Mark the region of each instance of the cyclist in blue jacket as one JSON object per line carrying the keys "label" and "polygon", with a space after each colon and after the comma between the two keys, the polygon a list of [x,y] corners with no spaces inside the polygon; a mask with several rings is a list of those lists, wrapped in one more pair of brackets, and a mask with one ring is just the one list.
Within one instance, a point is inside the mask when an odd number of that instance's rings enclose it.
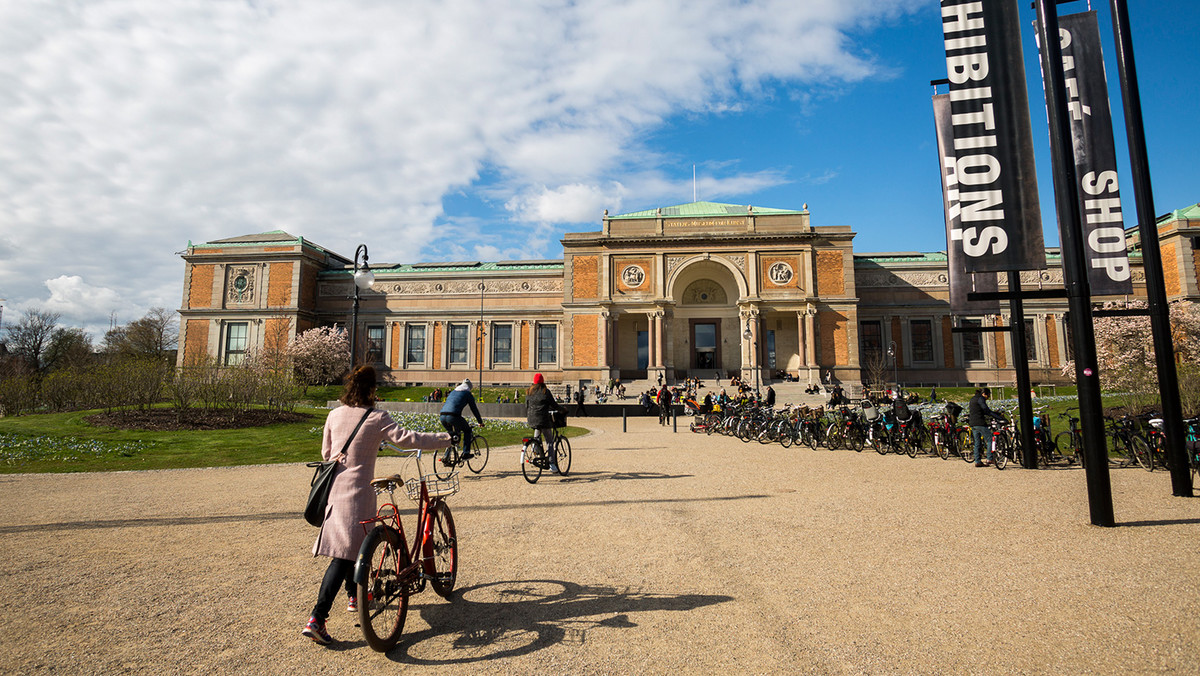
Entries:
{"label": "cyclist in blue jacket", "polygon": [[[452,435],[458,435],[462,438],[463,459],[471,457],[470,449],[473,436],[470,425],[463,415],[463,410],[468,406],[482,428],[484,423],[477,407],[476,401],[471,392],[472,386],[470,379],[465,379],[448,395],[440,413],[440,421],[444,428]],[[443,458],[443,464],[451,465],[449,448]]]}

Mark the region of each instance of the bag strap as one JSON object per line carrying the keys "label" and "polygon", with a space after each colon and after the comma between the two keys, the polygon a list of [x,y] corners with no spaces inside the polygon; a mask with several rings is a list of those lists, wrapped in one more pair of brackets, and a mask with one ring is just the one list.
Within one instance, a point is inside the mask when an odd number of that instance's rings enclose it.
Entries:
{"label": "bag strap", "polygon": [[358,423],[347,440],[341,452],[342,454],[346,453],[351,442],[367,418],[374,409],[369,407],[368,409]]}

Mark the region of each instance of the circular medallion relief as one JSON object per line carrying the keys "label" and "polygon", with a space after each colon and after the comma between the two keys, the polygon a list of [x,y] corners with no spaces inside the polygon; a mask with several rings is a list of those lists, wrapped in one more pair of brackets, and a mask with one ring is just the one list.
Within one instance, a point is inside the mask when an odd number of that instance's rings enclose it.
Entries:
{"label": "circular medallion relief", "polygon": [[776,285],[784,285],[790,282],[794,275],[793,269],[788,263],[780,261],[773,264],[768,271],[768,278]]}
{"label": "circular medallion relief", "polygon": [[638,288],[645,282],[645,272],[639,265],[628,265],[621,271],[621,278],[624,284],[630,288]]}

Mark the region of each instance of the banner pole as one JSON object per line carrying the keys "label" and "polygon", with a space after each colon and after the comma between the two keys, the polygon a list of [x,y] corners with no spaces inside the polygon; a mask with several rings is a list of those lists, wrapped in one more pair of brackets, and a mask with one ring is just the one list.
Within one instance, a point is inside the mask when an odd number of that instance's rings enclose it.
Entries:
{"label": "banner pole", "polygon": [[1055,180],[1055,200],[1060,232],[1063,270],[1068,296],[1069,318],[1074,348],[1075,367],[1091,524],[1110,528],[1115,525],[1102,407],[1090,294],[1081,233],[1081,221],[1078,203],[1078,186],[1073,157],[1069,152],[1071,135],[1067,106],[1057,10],[1053,0],[1036,0],[1038,36],[1048,114],[1052,163]]}
{"label": "banner pole", "polygon": [[1127,8],[1125,0],[1111,0],[1112,21],[1117,50],[1117,61],[1124,106],[1126,128],[1142,252],[1147,294],[1159,385],[1167,455],[1170,462],[1173,496],[1193,497],[1193,486],[1184,442],[1183,419],[1170,325],[1169,310],[1156,223],[1139,91]]}
{"label": "banner pole", "polygon": [[1020,427],[1020,441],[1023,449],[1022,466],[1027,469],[1037,469],[1037,450],[1034,446],[1032,402],[1027,340],[1019,271],[1007,271],[1009,292],[1014,294],[1010,301],[1010,335],[1013,347]]}

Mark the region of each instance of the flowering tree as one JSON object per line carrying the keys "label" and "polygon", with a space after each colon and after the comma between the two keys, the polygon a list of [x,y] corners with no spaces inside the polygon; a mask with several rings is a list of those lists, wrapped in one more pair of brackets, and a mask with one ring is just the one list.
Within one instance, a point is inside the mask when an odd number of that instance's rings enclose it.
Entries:
{"label": "flowering tree", "polygon": [[321,327],[299,333],[287,348],[287,354],[291,358],[296,375],[306,394],[308,386],[328,384],[335,381],[344,371],[350,359],[349,344],[345,330],[339,327]]}
{"label": "flowering tree", "polygon": [[[1156,363],[1149,316],[1130,317],[1102,317],[1094,320],[1098,364],[1103,390],[1126,393],[1132,396],[1131,405],[1138,408],[1155,404],[1159,398]],[[1200,405],[1200,309],[1194,303],[1183,301],[1170,304],[1170,317],[1172,338],[1179,375],[1181,398],[1185,412],[1195,412]],[[1146,302],[1135,301],[1123,304],[1109,303],[1105,308],[1146,308]]]}

